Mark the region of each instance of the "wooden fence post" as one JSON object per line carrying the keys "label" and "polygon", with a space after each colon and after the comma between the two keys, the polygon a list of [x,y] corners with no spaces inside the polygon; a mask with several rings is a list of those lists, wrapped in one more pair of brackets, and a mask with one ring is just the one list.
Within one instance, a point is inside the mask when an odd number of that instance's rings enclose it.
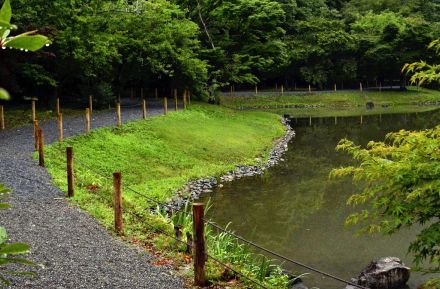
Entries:
{"label": "wooden fence post", "polygon": [[175,111],[178,111],[178,101],[177,96],[174,96],[174,101]]}
{"label": "wooden fence post", "polygon": [[38,139],[38,131],[39,127],[38,120],[34,120],[33,124],[34,126],[34,133],[35,147],[35,151],[38,151],[39,144],[37,143],[39,142]]}
{"label": "wooden fence post", "polygon": [[255,85],[255,95],[258,95],[258,87],[259,86]]}
{"label": "wooden fence post", "polygon": [[143,115],[143,119],[147,119],[147,103],[146,99],[142,99],[142,105]]}
{"label": "wooden fence post", "polygon": [[36,118],[36,105],[35,100],[33,100],[31,101],[32,109],[32,120],[33,122]]}
{"label": "wooden fence post", "polygon": [[90,110],[91,109],[87,108],[86,107],[85,112],[86,127],[85,130],[86,134],[89,134],[90,132]]}
{"label": "wooden fence post", "polygon": [[114,214],[115,228],[116,232],[120,235],[123,234],[123,230],[122,209],[122,202],[121,181],[121,173],[116,171],[113,175],[114,198]]}
{"label": "wooden fence post", "polygon": [[2,105],[0,105],[0,129],[3,130],[5,129],[4,112],[4,106]]}
{"label": "wooden fence post", "polygon": [[164,97],[164,115],[168,114],[167,113],[167,97]]}
{"label": "wooden fence post", "polygon": [[67,178],[68,192],[68,196],[69,198],[74,197],[74,178],[73,159],[73,148],[69,146],[70,147],[66,147],[67,167]]}
{"label": "wooden fence post", "polygon": [[89,103],[90,115],[93,111],[93,97],[91,94],[89,97]]}
{"label": "wooden fence post", "polygon": [[193,206],[193,226],[194,246],[194,280],[196,286],[205,286],[205,264],[207,255],[205,241],[204,215],[204,205],[200,203],[194,203]]}
{"label": "wooden fence post", "polygon": [[334,84],[334,89],[335,93],[337,90],[337,86],[338,85]]}
{"label": "wooden fence post", "polygon": [[60,112],[58,115],[58,140],[60,144],[62,143],[63,139],[63,124],[62,115]]}
{"label": "wooden fence post", "polygon": [[284,93],[284,85],[281,85],[281,94],[283,97]]}
{"label": "wooden fence post", "polygon": [[58,116],[61,112],[60,107],[60,100],[57,96],[56,103],[56,110]]}
{"label": "wooden fence post", "polygon": [[38,142],[39,160],[39,166],[44,167],[45,167],[44,154],[44,135],[42,129],[38,129]]}
{"label": "wooden fence post", "polygon": [[122,126],[121,111],[120,103],[119,101],[116,105],[117,119],[117,124],[118,128],[121,128]]}
{"label": "wooden fence post", "polygon": [[309,93],[311,93],[311,85],[309,83]]}
{"label": "wooden fence post", "polygon": [[360,91],[361,93],[363,90],[363,86],[361,81],[360,83],[360,87],[359,85]]}
{"label": "wooden fence post", "polygon": [[187,108],[187,89],[185,89],[183,95],[183,106],[186,111]]}

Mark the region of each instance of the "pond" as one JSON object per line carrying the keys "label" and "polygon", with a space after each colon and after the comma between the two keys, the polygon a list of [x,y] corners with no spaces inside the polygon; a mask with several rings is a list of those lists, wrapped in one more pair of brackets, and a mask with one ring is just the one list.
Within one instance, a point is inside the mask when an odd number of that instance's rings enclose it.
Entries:
{"label": "pond", "polygon": [[[419,129],[430,128],[440,123],[440,113],[435,111],[415,114],[363,116],[361,125],[360,117],[340,118],[328,118],[312,119],[312,126],[309,119],[291,119],[297,135],[289,145],[289,151],[285,154],[284,161],[261,176],[245,178],[227,184],[204,197],[204,201],[210,199],[213,205],[207,215],[221,226],[227,225],[238,234],[276,252],[347,280],[358,275],[363,268],[371,261],[381,257],[394,256],[401,258],[407,265],[411,265],[412,256],[407,255],[407,248],[421,227],[404,230],[392,236],[374,235],[356,235],[356,229],[343,227],[345,219],[354,209],[346,205],[347,198],[358,189],[349,179],[339,180],[329,179],[329,173],[334,168],[349,164],[351,160],[347,154],[334,151],[339,139],[346,137],[358,144],[364,145],[371,140],[383,140],[386,133],[403,129]],[[302,279],[309,288],[315,286],[323,289],[344,288],[344,284],[313,273]],[[409,284],[410,288],[415,288],[428,277],[413,272]],[[285,263],[283,267],[296,273],[304,273],[309,271],[294,265]]]}

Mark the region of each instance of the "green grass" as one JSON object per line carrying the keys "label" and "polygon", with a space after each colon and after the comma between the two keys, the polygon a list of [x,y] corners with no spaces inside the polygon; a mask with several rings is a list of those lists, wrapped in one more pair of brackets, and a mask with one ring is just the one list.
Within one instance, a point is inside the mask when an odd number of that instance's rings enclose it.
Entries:
{"label": "green grass", "polygon": [[[6,103],[4,106],[5,126],[6,129],[9,129],[23,126],[28,124],[32,124],[32,111],[30,107],[24,107],[10,106]],[[57,118],[56,112],[52,110],[42,109],[37,109],[36,114],[37,119],[41,122]],[[84,110],[71,109],[63,108],[62,110],[63,116],[72,116],[84,114]]]}
{"label": "green grass", "polygon": [[[98,129],[89,134],[66,139],[62,145],[54,144],[46,147],[46,166],[53,178],[53,182],[63,190],[67,190],[66,175],[65,146],[73,146],[76,195],[72,200],[95,217],[108,229],[113,229],[112,188],[112,173],[118,171],[122,172],[125,238],[136,243],[151,248],[148,244],[153,244],[156,250],[160,250],[163,258],[184,260],[182,245],[158,233],[158,229],[173,234],[173,225],[166,222],[167,217],[150,213],[149,209],[157,204],[127,190],[126,185],[152,198],[164,203],[189,181],[208,176],[219,176],[241,164],[256,164],[256,157],[267,157],[274,140],[282,136],[285,131],[278,115],[261,111],[241,112],[218,106],[203,104],[193,104],[189,110],[143,120],[130,122],[121,128],[104,128]],[[220,283],[224,269],[210,262],[209,276]],[[272,284],[286,284],[286,276],[274,275],[267,280]],[[220,237],[210,237],[211,246],[218,248],[222,242]],[[254,275],[243,263],[237,266]],[[191,270],[186,273],[191,275]]]}
{"label": "green grass", "polygon": [[[440,91],[425,89],[418,89],[410,86],[407,91],[359,92],[354,91],[346,92],[329,92],[321,93],[317,92],[285,96],[266,96],[262,95],[247,97],[222,97],[220,101],[223,106],[231,108],[250,110],[267,110],[279,114],[288,113],[295,117],[308,117],[349,116],[379,114],[396,113],[419,112],[431,110],[437,108],[434,106],[419,106],[420,103],[440,101]],[[375,105],[374,110],[365,110],[365,103],[371,100]],[[296,105],[302,108],[291,108]],[[315,106],[315,108],[306,107],[311,105]]]}

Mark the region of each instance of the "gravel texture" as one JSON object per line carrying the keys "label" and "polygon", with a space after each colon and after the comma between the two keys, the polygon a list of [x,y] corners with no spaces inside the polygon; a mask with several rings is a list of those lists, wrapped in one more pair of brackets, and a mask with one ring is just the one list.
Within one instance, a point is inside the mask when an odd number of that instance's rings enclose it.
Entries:
{"label": "gravel texture", "polygon": [[[169,267],[157,267],[149,263],[153,257],[111,235],[93,218],[78,208],[68,203],[61,191],[52,185],[50,176],[45,169],[39,167],[32,158],[33,144],[33,126],[28,126],[11,130],[0,131],[0,181],[13,190],[8,200],[13,209],[0,211],[0,224],[6,227],[12,241],[30,243],[33,252],[27,257],[45,267],[36,270],[38,276],[34,278],[14,278],[12,288],[183,288],[183,281],[174,275]],[[64,118],[64,137],[83,133],[85,125],[84,117]],[[116,114],[112,111],[92,115],[91,129],[116,124]],[[46,144],[57,141],[57,121],[48,121],[40,125],[44,131]],[[123,103],[122,114],[124,122],[142,117],[141,107]],[[162,110],[159,103],[149,107],[149,116],[161,114]],[[169,104],[171,110],[173,104]]]}

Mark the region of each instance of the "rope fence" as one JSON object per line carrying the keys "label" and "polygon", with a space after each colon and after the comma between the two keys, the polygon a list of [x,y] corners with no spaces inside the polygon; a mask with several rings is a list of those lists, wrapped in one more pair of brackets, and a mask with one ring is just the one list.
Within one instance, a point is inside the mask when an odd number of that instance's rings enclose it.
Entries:
{"label": "rope fence", "polygon": [[[205,242],[205,236],[206,224],[246,244],[251,247],[259,250],[283,260],[340,282],[347,285],[362,289],[369,289],[344,279],[297,261],[266,248],[242,237],[220,226],[209,220],[204,219],[204,204],[193,204],[193,233],[191,242],[186,242],[182,240],[178,236],[174,236],[163,230],[145,222],[143,224],[156,231],[185,245],[192,250],[193,254],[195,285],[201,286],[205,286],[205,262],[210,259],[220,265],[261,288],[268,289],[264,284],[250,277],[208,253]],[[74,197],[74,181],[75,177],[74,168],[74,164],[87,170],[106,181],[113,181],[113,188],[114,194],[113,203],[115,218],[115,229],[118,234],[123,234],[122,188],[156,205],[161,210],[166,209],[167,214],[173,215],[179,213],[187,215],[191,214],[184,209],[160,202],[146,193],[134,189],[129,185],[123,184],[121,180],[121,174],[118,172],[111,177],[104,173],[95,169],[89,165],[74,157],[72,147],[66,147],[68,190],[68,197]],[[35,145],[39,154],[39,165],[44,167],[44,142],[42,130],[37,125],[33,129],[38,130],[34,133],[35,141]],[[108,203],[108,198],[101,194],[97,195],[99,198]],[[56,147],[62,153],[64,153],[60,140],[60,145]],[[186,108],[186,100],[187,91],[184,94],[184,102]],[[176,226],[170,218],[168,224]],[[120,106],[118,109],[118,119],[120,116]],[[164,100],[166,114],[166,97]],[[135,216],[134,212],[125,212],[130,213]],[[117,123],[120,124],[120,118]]]}

